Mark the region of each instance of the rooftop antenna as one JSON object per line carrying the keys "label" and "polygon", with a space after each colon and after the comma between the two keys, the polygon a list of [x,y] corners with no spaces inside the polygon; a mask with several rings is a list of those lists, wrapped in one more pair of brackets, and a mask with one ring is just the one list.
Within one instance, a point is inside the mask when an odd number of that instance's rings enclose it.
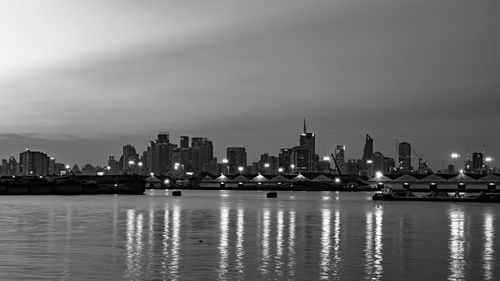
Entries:
{"label": "rooftop antenna", "polygon": [[307,132],[306,122],[306,118],[304,118],[304,124],[303,128],[304,130],[304,134],[308,133]]}

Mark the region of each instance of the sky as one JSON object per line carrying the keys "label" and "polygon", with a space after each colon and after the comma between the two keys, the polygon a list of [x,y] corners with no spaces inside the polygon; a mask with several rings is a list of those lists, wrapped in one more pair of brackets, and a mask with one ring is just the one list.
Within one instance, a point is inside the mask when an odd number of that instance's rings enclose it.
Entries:
{"label": "sky", "polygon": [[361,158],[365,134],[374,137],[374,150],[396,158],[396,142],[407,141],[436,170],[451,163],[450,153],[459,152],[464,160],[467,152],[482,151],[485,145],[487,155],[500,160],[500,1],[439,0],[304,0],[125,1],[54,1],[0,0],[0,158],[17,157],[24,148],[42,151],[64,163],[89,163],[105,165],[109,155],[120,156],[123,144],[132,144],[141,152],[160,130],[170,132],[172,142],[177,143],[181,135],[204,136],[214,141],[216,157],[224,158],[227,146],[247,146],[249,162],[256,161],[261,153],[279,154],[279,149],[296,146],[306,117],[309,131],[316,133],[316,152],[321,155],[332,153],[336,144],[346,144],[346,158]]}

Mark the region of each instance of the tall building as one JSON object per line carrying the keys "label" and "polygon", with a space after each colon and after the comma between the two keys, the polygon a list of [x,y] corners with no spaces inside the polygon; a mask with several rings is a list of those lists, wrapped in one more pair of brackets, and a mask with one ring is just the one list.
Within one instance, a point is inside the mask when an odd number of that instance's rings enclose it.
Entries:
{"label": "tall building", "polygon": [[213,145],[212,141],[208,140],[208,138],[200,137],[193,137],[191,146],[192,154],[192,164],[193,168],[192,172],[198,174],[204,170],[203,168],[205,164],[214,163],[213,149]]}
{"label": "tall building", "polygon": [[136,163],[138,159],[138,155],[134,146],[128,144],[124,146],[123,147],[123,152],[122,156],[123,156],[122,170],[124,171],[128,171],[131,169],[131,165],[129,163],[130,161],[134,161],[134,163]]}
{"label": "tall building", "polygon": [[239,172],[238,168],[243,166],[243,169],[246,169],[247,163],[247,155],[245,147],[228,147],[227,150],[227,154],[226,156],[228,160],[229,173],[232,174]]}
{"label": "tall building", "polygon": [[384,168],[383,173],[387,174],[392,172],[396,166],[395,167],[395,162],[393,158],[388,157],[384,157]]}
{"label": "tall building", "polygon": [[338,167],[342,173],[345,173],[345,145],[337,145],[334,152],[335,159],[337,163]]}
{"label": "tall building", "polygon": [[306,119],[304,119],[304,123],[303,132],[300,136],[300,139],[299,144],[301,148],[310,150],[313,155],[315,154],[315,134],[313,133],[308,133],[307,130],[306,123]]}
{"label": "tall building", "polygon": [[347,162],[346,169],[346,173],[350,175],[359,175],[361,168],[359,161],[358,161],[354,159],[349,159]]}
{"label": "tall building", "polygon": [[362,162],[363,160],[362,168],[365,169],[368,167],[368,160],[372,160],[373,152],[373,138],[372,138],[367,134],[365,138],[365,143],[363,153]]}
{"label": "tall building", "polygon": [[180,139],[180,147],[181,149],[186,148],[190,147],[189,146],[189,136],[181,136]]}
{"label": "tall building", "polygon": [[385,158],[383,154],[381,152],[377,151],[378,152],[373,153],[372,159],[373,163],[373,169],[376,173],[376,171],[384,172],[386,171],[385,164]]}
{"label": "tall building", "polygon": [[278,166],[287,172],[292,172],[291,167],[291,149],[283,148],[281,148],[278,157]]}
{"label": "tall building", "polygon": [[411,160],[411,147],[409,143],[407,142],[403,142],[399,143],[398,153],[399,157],[399,169],[403,172],[410,172],[412,171]]}
{"label": "tall building", "polygon": [[483,153],[479,152],[474,152],[472,155],[472,169],[474,173],[480,173],[483,168],[484,168]]}
{"label": "tall building", "polygon": [[27,150],[20,153],[20,169],[19,174],[27,176],[44,176],[48,175],[49,171],[49,157],[45,153]]}
{"label": "tall building", "polygon": [[302,171],[309,172],[313,171],[314,166],[314,158],[313,154],[311,150],[305,147],[299,146],[295,146],[297,147],[292,148],[291,158],[291,162],[295,165],[295,171],[302,172]]}

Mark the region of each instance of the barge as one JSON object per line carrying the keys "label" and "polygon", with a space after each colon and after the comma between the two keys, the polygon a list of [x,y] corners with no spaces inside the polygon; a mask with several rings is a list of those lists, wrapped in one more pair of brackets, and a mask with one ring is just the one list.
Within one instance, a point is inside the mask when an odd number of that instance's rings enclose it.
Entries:
{"label": "barge", "polygon": [[415,194],[407,189],[396,189],[384,187],[381,191],[374,194],[372,198],[373,200],[388,201],[419,201],[442,202],[470,202],[493,203],[500,203],[500,194],[496,194],[489,193],[482,191],[478,194],[470,195],[458,192],[453,193],[433,191],[423,196],[419,196]]}

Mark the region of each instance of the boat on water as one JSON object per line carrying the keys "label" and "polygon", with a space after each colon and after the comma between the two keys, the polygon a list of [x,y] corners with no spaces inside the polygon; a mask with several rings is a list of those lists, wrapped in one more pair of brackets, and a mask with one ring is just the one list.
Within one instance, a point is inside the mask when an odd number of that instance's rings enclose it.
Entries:
{"label": "boat on water", "polygon": [[380,191],[373,195],[373,200],[392,201],[424,201],[447,202],[477,202],[496,203],[500,203],[500,194],[487,193],[484,191],[482,191],[478,194],[471,195],[467,195],[457,192],[453,193],[433,191],[427,194],[422,196],[418,196],[409,190],[407,189],[398,189],[385,187]]}

